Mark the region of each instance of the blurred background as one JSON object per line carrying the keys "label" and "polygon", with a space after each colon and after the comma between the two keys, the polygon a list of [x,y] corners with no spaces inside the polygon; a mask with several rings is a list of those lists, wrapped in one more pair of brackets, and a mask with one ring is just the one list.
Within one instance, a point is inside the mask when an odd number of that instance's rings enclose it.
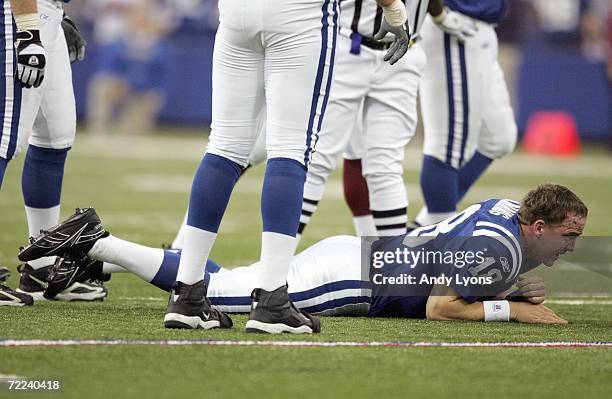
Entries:
{"label": "blurred background", "polygon": [[[89,42],[86,61],[73,67],[79,120],[94,134],[147,133],[162,125],[198,127],[207,128],[211,117],[211,57],[218,15],[216,0],[86,0],[69,3],[67,12],[78,24]],[[612,144],[612,0],[509,0],[508,15],[498,29],[500,41],[500,59],[511,93],[521,136],[535,134],[531,147],[547,152],[572,154],[580,150],[578,140]],[[551,148],[550,137],[560,142]]]}

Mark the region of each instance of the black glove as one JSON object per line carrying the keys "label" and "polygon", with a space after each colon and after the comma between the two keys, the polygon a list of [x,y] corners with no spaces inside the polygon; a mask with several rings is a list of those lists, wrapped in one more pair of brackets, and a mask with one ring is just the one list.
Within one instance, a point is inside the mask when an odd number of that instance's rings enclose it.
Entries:
{"label": "black glove", "polygon": [[69,53],[69,58],[71,63],[78,61],[83,61],[85,57],[85,48],[87,44],[86,40],[82,36],[76,25],[65,13],[62,22],[62,26],[67,44]]}
{"label": "black glove", "polygon": [[19,82],[21,86],[26,88],[37,87],[42,83],[44,76],[44,71],[46,63],[46,58],[44,48],[40,39],[40,34],[39,30],[18,31],[16,35],[15,46],[17,53],[17,66],[14,77]]}

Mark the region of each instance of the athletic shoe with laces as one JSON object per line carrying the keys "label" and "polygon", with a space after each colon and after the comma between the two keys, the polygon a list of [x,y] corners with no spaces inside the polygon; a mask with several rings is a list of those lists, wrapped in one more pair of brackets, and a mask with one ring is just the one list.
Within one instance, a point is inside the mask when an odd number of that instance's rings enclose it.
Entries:
{"label": "athletic shoe with laces", "polygon": [[207,287],[203,280],[191,285],[185,284],[181,282],[175,282],[172,288],[164,321],[165,328],[180,329],[194,329],[231,328],[233,324],[231,318],[214,307],[206,296],[207,292]]}
{"label": "athletic shoe with laces", "polygon": [[40,235],[34,238],[30,238],[30,244],[26,247],[21,249],[18,258],[25,262],[47,256],[59,256],[70,255],[76,258],[87,254],[88,252],[98,239],[108,236],[110,234],[105,231],[97,214],[94,208],[77,208],[74,214],[64,221],[48,230],[42,230]]}
{"label": "athletic shoe with laces", "polygon": [[6,268],[2,267],[0,270],[0,306],[14,306],[16,307],[29,306],[33,305],[34,301],[32,297],[29,295],[15,291],[10,288],[4,284],[6,280],[10,277],[10,271]]}
{"label": "athletic shoe with laces", "polygon": [[67,257],[58,257],[55,263],[49,273],[47,281],[48,282],[43,294],[45,299],[70,300],[81,300],[85,301],[102,300],[107,296],[108,290],[101,283],[110,280],[110,275],[102,273],[103,262],[92,259],[86,256],[77,258]]}
{"label": "athletic shoe with laces", "polygon": [[253,291],[251,295],[252,299],[252,305],[249,319],[246,324],[246,332],[266,333],[270,333],[274,334],[287,332],[296,334],[307,333],[319,333],[321,330],[320,322],[318,318],[296,308],[294,304],[289,300],[287,284],[273,291],[268,291],[258,288]]}
{"label": "athletic shoe with laces", "polygon": [[[30,295],[35,301],[48,299],[52,299],[60,301],[102,301],[108,294],[107,289],[99,284],[90,282],[88,278],[80,278],[69,285],[60,290],[54,297],[47,298],[43,295],[48,288],[50,279],[53,273],[53,265],[46,266],[38,269],[34,269],[27,263],[17,267],[20,274],[20,279],[18,292]],[[56,263],[61,262],[61,258],[57,259]]]}

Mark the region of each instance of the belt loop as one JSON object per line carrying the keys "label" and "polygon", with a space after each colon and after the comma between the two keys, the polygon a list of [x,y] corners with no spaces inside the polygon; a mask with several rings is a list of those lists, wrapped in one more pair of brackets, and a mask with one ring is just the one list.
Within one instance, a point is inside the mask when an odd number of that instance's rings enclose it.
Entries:
{"label": "belt loop", "polygon": [[358,33],[357,32],[353,32],[350,36],[351,40],[351,46],[350,53],[355,55],[359,55],[360,53],[362,40],[362,36]]}

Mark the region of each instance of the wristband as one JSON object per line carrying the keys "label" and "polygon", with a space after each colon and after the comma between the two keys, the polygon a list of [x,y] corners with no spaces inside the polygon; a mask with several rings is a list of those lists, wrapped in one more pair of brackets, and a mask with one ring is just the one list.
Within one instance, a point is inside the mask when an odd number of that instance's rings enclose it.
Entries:
{"label": "wristband", "polygon": [[484,313],[484,322],[503,321],[509,321],[510,317],[510,305],[508,301],[504,300],[498,301],[483,301]]}
{"label": "wristband", "polygon": [[446,17],[448,13],[448,11],[447,7],[444,7],[442,11],[439,15],[435,16],[432,16],[433,21],[437,24],[441,24],[444,20]]}
{"label": "wristband", "polygon": [[39,20],[38,14],[34,13],[29,14],[19,15],[14,16],[14,18],[18,31],[39,30],[38,23],[38,18]]}
{"label": "wristband", "polygon": [[399,0],[395,0],[391,5],[383,7],[383,13],[386,20],[390,25],[395,27],[403,25],[407,20],[407,15],[405,5]]}

